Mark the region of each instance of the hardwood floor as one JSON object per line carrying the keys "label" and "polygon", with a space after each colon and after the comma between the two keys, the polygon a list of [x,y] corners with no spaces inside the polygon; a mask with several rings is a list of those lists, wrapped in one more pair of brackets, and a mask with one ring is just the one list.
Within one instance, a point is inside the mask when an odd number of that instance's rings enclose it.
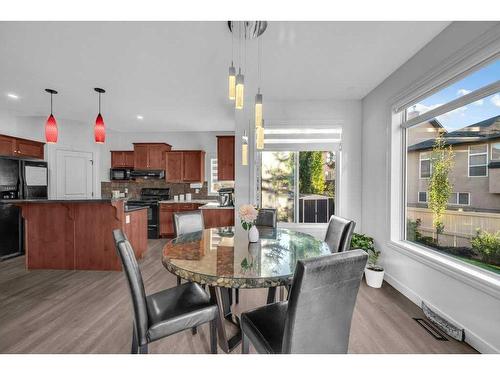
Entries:
{"label": "hardwood floor", "polygon": [[[131,323],[132,315],[129,292],[122,272],[104,271],[24,270],[24,256],[0,263],[0,353],[129,353],[132,327]],[[368,288],[363,280],[353,318],[349,350],[350,353],[476,353],[468,344],[453,341],[437,341],[414,321],[412,317],[423,317],[421,310],[398,292],[387,284],[380,290]],[[162,267],[159,254],[166,240],[149,240],[149,249],[140,264],[147,294],[176,285],[176,278]],[[198,334],[194,335],[188,330],[150,345],[150,353],[209,353],[208,326],[198,328]],[[240,302],[235,311],[242,311],[264,304],[266,299],[266,290],[240,290]]]}

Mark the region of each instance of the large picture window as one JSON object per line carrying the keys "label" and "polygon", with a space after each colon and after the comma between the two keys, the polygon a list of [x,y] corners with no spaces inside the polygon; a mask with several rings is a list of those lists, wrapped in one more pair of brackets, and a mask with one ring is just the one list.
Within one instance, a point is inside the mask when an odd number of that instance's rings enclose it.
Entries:
{"label": "large picture window", "polygon": [[[500,274],[500,88],[500,62],[495,62],[407,109],[403,127],[406,134],[405,155],[405,239],[432,250],[495,273]],[[472,100],[456,99],[469,94]]]}

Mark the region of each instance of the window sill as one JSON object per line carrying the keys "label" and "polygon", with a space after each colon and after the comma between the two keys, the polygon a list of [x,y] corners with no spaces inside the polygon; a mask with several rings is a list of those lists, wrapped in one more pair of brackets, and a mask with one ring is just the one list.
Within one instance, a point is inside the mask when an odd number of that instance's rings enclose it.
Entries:
{"label": "window sill", "polygon": [[494,274],[487,271],[476,269],[452,258],[406,241],[391,241],[387,243],[390,248],[445,274],[469,285],[500,300],[500,278]]}

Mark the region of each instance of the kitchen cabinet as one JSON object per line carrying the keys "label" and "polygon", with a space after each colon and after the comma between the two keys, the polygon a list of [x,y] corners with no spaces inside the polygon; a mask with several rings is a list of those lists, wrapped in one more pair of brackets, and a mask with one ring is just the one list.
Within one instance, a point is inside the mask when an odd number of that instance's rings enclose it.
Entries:
{"label": "kitchen cabinet", "polygon": [[204,226],[206,229],[211,228],[223,227],[230,226],[234,226],[234,209],[227,209],[216,208],[212,209],[202,209],[203,214]]}
{"label": "kitchen cabinet", "polygon": [[183,160],[184,160],[182,151],[170,151],[166,153],[166,181],[176,183],[183,182]]}
{"label": "kitchen cabinet", "polygon": [[0,135],[0,155],[5,156],[11,156],[24,158],[39,159],[44,159],[44,143],[21,138],[12,137],[3,135]]}
{"label": "kitchen cabinet", "polygon": [[175,212],[193,211],[198,209],[202,205],[198,203],[180,202],[175,203],[160,203],[160,237],[172,237],[175,235],[174,224],[174,220],[173,216]]}
{"label": "kitchen cabinet", "polygon": [[111,167],[114,168],[134,168],[134,152],[132,151],[111,151]]}
{"label": "kitchen cabinet", "polygon": [[205,152],[198,150],[191,150],[187,151],[170,151],[166,153],[166,182],[187,182],[191,183],[196,182],[204,182],[205,178]]}
{"label": "kitchen cabinet", "polygon": [[217,157],[218,179],[220,181],[234,181],[235,171],[235,165],[234,161],[235,153],[235,136],[217,136]]}
{"label": "kitchen cabinet", "polygon": [[165,143],[134,143],[134,169],[139,170],[165,170],[165,153],[171,150],[171,146]]}

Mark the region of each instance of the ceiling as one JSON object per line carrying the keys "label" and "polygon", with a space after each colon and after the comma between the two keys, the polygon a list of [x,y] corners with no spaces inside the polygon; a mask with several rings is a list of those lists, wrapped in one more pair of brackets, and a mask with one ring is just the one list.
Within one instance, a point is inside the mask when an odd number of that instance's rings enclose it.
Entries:
{"label": "ceiling", "polygon": [[[103,97],[103,115],[108,127],[120,131],[161,131],[234,130],[234,109],[227,99],[227,72],[231,57],[231,35],[225,22],[0,22],[0,107],[28,116],[47,115],[49,110],[49,97],[43,90],[50,87],[59,91],[55,99],[55,116],[90,123],[96,118],[97,97],[93,87],[102,87],[108,91]],[[304,100],[361,99],[446,27],[449,22],[269,22],[263,41],[262,80],[264,100]],[[252,100],[257,82],[257,55],[256,40],[247,41],[245,78],[247,99]],[[20,97],[17,101],[7,97],[6,93],[15,93]],[[235,61],[240,55],[235,41]],[[136,115],[141,115],[145,118],[139,121]]]}

